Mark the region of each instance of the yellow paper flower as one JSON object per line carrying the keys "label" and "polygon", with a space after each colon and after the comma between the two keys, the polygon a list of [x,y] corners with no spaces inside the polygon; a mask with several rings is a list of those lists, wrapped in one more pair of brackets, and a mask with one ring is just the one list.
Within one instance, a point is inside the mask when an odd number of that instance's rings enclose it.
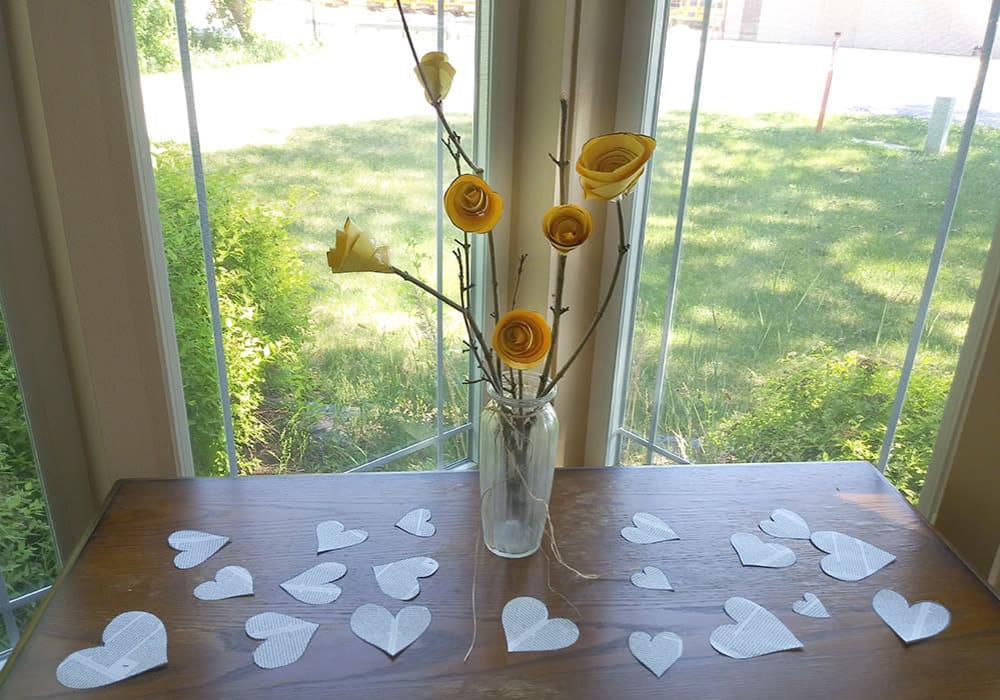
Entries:
{"label": "yellow paper flower", "polygon": [[343,229],[336,232],[336,247],[327,251],[328,265],[334,273],[371,271],[372,272],[390,272],[389,251],[388,246],[380,246],[366,233],[359,228],[348,218]]}
{"label": "yellow paper flower", "polygon": [[562,254],[566,254],[585,242],[591,234],[593,226],[591,214],[586,210],[576,205],[569,204],[551,207],[543,217],[542,226],[543,232],[550,244]]}
{"label": "yellow paper flower", "polygon": [[642,174],[646,163],[652,154],[656,144],[655,140],[642,134],[624,133],[615,133],[592,138],[584,144],[576,166],[585,197],[606,200],[612,200],[631,191]]}
{"label": "yellow paper flower", "polygon": [[421,77],[421,71],[426,82],[425,91],[425,99],[432,104],[436,101],[444,100],[449,91],[456,71],[448,61],[447,53],[439,52],[429,52],[420,59],[420,68],[415,67],[414,71],[419,81]]}
{"label": "yellow paper flower", "polygon": [[496,325],[493,336],[493,346],[498,355],[506,364],[515,369],[528,369],[538,364],[543,360],[551,345],[551,331],[545,319],[537,312],[515,309],[501,317]]}
{"label": "yellow paper flower", "polygon": [[498,222],[502,213],[503,204],[501,196],[494,192],[485,181],[476,175],[466,174],[458,177],[451,183],[444,196],[444,208],[452,223],[458,228],[467,232],[485,233],[492,230]]}

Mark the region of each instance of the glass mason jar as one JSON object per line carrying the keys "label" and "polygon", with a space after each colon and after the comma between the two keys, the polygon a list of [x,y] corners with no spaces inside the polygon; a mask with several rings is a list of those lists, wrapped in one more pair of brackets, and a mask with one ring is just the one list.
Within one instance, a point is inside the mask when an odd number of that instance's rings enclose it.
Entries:
{"label": "glass mason jar", "polygon": [[487,548],[496,555],[508,558],[528,557],[539,548],[546,524],[548,505],[554,474],[559,425],[552,402],[556,394],[555,386],[542,397],[536,397],[539,379],[538,374],[524,374],[523,398],[501,396],[487,383],[487,390],[490,400],[483,410],[480,422],[480,450],[479,459],[481,510],[484,541]]}

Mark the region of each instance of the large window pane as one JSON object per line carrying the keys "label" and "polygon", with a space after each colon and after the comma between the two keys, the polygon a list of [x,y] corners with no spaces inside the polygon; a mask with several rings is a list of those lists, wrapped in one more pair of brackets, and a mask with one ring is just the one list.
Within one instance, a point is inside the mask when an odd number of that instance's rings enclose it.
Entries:
{"label": "large window pane", "polygon": [[[659,360],[670,289],[685,148],[701,29],[678,23],[668,31],[657,135],[660,143],[652,182],[624,427],[647,440],[655,424],[656,449],[694,462],[868,459],[876,463],[952,176],[961,125],[976,76],[989,2],[961,8],[921,1],[934,12],[887,12],[866,1],[849,8],[814,2],[765,2],[713,3],[720,16],[709,31],[673,306],[662,392],[658,392]],[[984,96],[983,109],[934,303],[894,452],[900,462],[887,473],[912,497],[920,487],[998,213],[995,164],[1000,152],[991,115],[1000,114],[1000,97],[991,81]],[[942,152],[925,152],[934,104],[939,96],[956,99],[956,119]],[[822,130],[817,128],[836,32],[841,32]],[[630,463],[651,461],[650,448],[637,460]]]}
{"label": "large window pane", "polygon": [[0,574],[5,586],[0,586],[0,660],[6,657],[34,608],[30,604],[11,609],[10,601],[30,594],[50,584],[57,572],[56,555],[20,392],[3,318],[0,313]]}
{"label": "large window pane", "polygon": [[[439,137],[433,112],[424,100],[394,3],[256,1],[248,23],[219,9],[232,3],[186,3],[196,104],[239,464],[244,473],[287,471],[345,471],[465,425],[469,414],[468,357],[462,352],[462,319],[446,310],[439,326],[436,301],[394,276],[369,273],[332,276],[324,256],[347,217],[391,250],[393,264],[435,285],[439,258],[437,225],[440,187],[454,176],[447,153],[439,167]],[[159,73],[148,59],[142,90],[155,165],[196,467],[202,475],[227,471],[201,254],[183,81],[171,53]],[[475,75],[475,9],[473,3],[448,3],[448,12],[411,12],[408,16],[418,53],[444,48],[458,72],[446,105],[451,123],[471,141]],[[434,460],[408,458],[395,468],[440,468],[454,461],[450,442]],[[154,52],[143,44],[142,12],[135,11],[140,56]],[[444,274],[444,289],[457,297],[455,275]],[[439,341],[444,380],[438,383]],[[153,0],[136,1],[135,6],[157,6]]]}

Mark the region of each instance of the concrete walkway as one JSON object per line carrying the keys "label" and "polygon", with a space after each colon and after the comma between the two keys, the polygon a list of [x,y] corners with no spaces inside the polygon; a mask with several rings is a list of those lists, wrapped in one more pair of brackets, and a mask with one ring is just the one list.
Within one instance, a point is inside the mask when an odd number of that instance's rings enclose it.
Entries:
{"label": "concrete walkway", "polygon": [[[261,3],[257,23],[275,37],[292,44],[310,42],[315,28],[324,48],[275,63],[196,71],[194,78],[201,141],[205,151],[231,149],[250,144],[281,143],[293,129],[412,115],[431,116],[411,69],[411,57],[394,12],[370,12],[361,7],[317,8],[316,23],[303,2]],[[702,111],[745,115],[763,112],[793,112],[816,117],[830,61],[830,48],[721,40],[709,42],[701,103]],[[828,113],[904,114],[926,117],[937,95],[957,98],[955,121],[962,121],[978,68],[978,58],[841,48],[838,57]],[[179,72],[142,77],[143,96],[150,141],[187,141],[188,133],[183,88]],[[698,33],[681,25],[669,31],[660,109],[685,111],[690,105],[698,47]],[[452,114],[472,111],[474,25],[471,19],[447,17],[449,31],[445,47],[458,71],[448,105]],[[977,123],[1000,128],[1000,61],[994,61]],[[432,16],[414,15],[411,21],[419,53],[437,48]]]}

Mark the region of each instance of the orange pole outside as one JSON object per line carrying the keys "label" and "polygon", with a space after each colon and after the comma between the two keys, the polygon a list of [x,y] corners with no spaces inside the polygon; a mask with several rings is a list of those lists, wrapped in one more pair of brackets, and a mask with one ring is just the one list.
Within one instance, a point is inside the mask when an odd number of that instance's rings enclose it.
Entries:
{"label": "orange pole outside", "polygon": [[841,32],[835,32],[832,46],[831,59],[827,77],[818,119],[816,127],[816,132],[821,133],[823,127],[828,101],[833,79],[836,56],[841,36]]}

